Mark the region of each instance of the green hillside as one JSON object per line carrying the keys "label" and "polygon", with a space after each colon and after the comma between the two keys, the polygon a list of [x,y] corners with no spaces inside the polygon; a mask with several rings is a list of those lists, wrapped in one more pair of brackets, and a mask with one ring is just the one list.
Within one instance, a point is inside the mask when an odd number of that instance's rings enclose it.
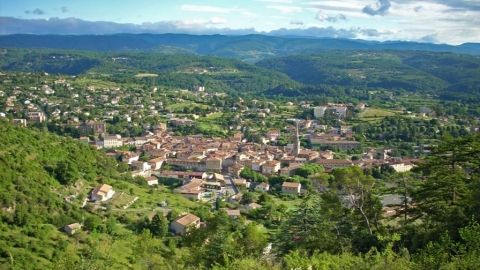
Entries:
{"label": "green hillside", "polygon": [[[289,78],[284,74],[232,59],[224,59],[216,57],[203,56],[181,53],[105,53],[78,51],[67,51],[12,49],[6,49],[0,61],[0,70],[11,71],[38,72],[45,72],[55,74],[78,75],[93,75],[106,76],[121,82],[139,80],[140,78],[134,78],[139,73],[151,73],[159,75],[154,79],[156,83],[168,86],[184,88],[191,88],[196,85],[205,85],[211,89],[220,91],[253,92],[260,92],[280,86],[292,87],[300,85]],[[151,77],[144,80],[151,81]]]}
{"label": "green hillside", "polygon": [[[151,192],[148,187],[136,184],[132,178],[122,172],[122,165],[98,151],[85,144],[44,132],[22,128],[0,121],[0,207],[0,269],[9,269],[70,269],[123,269],[127,268],[142,269],[141,260],[135,263],[131,261],[144,255],[135,253],[137,241],[148,241],[152,236],[137,234],[137,229],[142,227],[144,217],[155,214],[154,208],[159,201],[172,202],[173,211],[177,212],[201,207],[167,190],[160,192]],[[111,184],[119,195],[103,209],[80,208],[90,190],[101,183]],[[64,226],[75,222],[84,223],[84,231],[73,237],[68,236],[61,230]],[[140,199],[127,210],[123,210],[124,200],[130,201],[136,195]],[[163,242],[157,242],[154,247],[161,248]]]}
{"label": "green hillside", "polygon": [[311,55],[299,55],[276,58],[261,61],[257,65],[282,72],[298,82],[313,86],[320,85],[328,87],[344,87],[356,89],[386,89],[392,91],[404,91],[425,93],[437,95],[468,94],[478,94],[478,87],[480,83],[480,57],[460,55],[445,53],[414,52],[372,52],[362,51],[352,52],[338,51],[336,52],[328,52]]}

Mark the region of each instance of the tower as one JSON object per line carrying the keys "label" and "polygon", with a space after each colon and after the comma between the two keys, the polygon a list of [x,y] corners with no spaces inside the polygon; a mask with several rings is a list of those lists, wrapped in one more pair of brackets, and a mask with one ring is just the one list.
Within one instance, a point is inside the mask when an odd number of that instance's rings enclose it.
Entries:
{"label": "tower", "polygon": [[297,156],[299,155],[300,151],[300,143],[299,134],[298,121],[295,121],[295,139],[292,151],[292,155]]}

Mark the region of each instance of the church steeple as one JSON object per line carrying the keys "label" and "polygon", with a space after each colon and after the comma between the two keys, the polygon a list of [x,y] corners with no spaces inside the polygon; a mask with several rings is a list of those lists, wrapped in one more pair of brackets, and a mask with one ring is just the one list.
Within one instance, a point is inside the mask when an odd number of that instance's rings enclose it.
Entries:
{"label": "church steeple", "polygon": [[298,121],[295,121],[295,139],[292,152],[292,155],[297,156],[300,154],[300,143],[299,134]]}

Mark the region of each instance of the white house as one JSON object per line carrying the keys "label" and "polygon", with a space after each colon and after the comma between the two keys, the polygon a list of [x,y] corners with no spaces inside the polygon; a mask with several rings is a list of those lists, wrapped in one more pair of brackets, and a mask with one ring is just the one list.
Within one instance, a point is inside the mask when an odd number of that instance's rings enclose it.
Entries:
{"label": "white house", "polygon": [[106,201],[112,198],[115,193],[115,192],[112,187],[112,186],[106,184],[102,184],[94,189],[91,194],[91,200],[94,201]]}
{"label": "white house", "polygon": [[257,185],[256,184],[255,189],[257,191],[268,191],[270,187],[268,183],[261,183]]}
{"label": "white house", "polygon": [[390,167],[394,169],[397,172],[407,172],[411,170],[414,166],[413,164],[408,164],[401,162],[403,163],[390,164]]}
{"label": "white house", "polygon": [[75,223],[67,225],[63,228],[66,233],[70,235],[74,235],[77,231],[81,230],[82,225],[78,223]]}
{"label": "white house", "polygon": [[100,146],[101,145],[104,148],[110,148],[119,147],[123,146],[123,142],[121,138],[121,135],[114,135],[110,136],[105,136],[101,142]]}

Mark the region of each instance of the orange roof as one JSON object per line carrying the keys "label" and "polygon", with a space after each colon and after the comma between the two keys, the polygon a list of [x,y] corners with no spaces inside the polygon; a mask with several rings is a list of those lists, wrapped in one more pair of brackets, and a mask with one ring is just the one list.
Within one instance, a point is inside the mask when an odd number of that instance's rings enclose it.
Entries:
{"label": "orange roof", "polygon": [[175,222],[181,225],[186,226],[190,225],[191,224],[200,220],[200,218],[192,214],[187,214],[183,216],[178,218],[173,222]]}
{"label": "orange roof", "polygon": [[282,187],[293,188],[298,188],[300,185],[300,183],[292,182],[283,182]]}

